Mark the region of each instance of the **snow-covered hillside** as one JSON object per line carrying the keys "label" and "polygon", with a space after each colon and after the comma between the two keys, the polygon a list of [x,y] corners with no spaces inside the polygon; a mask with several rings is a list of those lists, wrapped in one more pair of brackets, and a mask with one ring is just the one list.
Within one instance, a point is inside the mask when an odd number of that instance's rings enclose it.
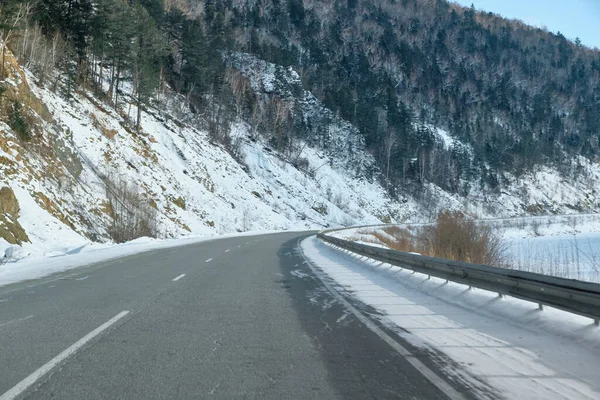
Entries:
{"label": "snow-covered hillside", "polygon": [[[243,162],[239,163],[222,146],[212,143],[206,132],[194,125],[191,115],[187,124],[170,116],[183,106],[183,100],[169,92],[159,106],[143,113],[141,133],[137,134],[126,122],[136,111],[132,104],[125,103],[118,114],[87,90],[78,92],[69,100],[46,87],[38,86],[32,73],[19,71],[13,61],[13,73],[7,83],[21,96],[25,90],[45,111],[33,114],[40,133],[31,141],[44,144],[37,146],[22,142],[8,125],[1,125],[0,168],[0,187],[10,187],[18,203],[18,221],[28,236],[14,252],[15,258],[67,253],[92,241],[110,241],[108,231],[111,221],[107,207],[106,180],[125,182],[141,192],[146,202],[158,211],[159,238],[174,238],[193,235],[217,235],[231,232],[320,228],[378,221],[394,212],[395,218],[416,205],[393,203],[378,183],[360,178],[335,165],[337,161],[318,148],[303,145],[302,156],[308,163],[303,170],[296,168],[261,141],[249,135],[249,127],[241,121],[232,125],[232,136],[239,137]],[[0,240],[1,251],[11,244],[6,238]]]}
{"label": "snow-covered hillside", "polygon": [[[388,222],[428,222],[440,209],[460,209],[481,217],[510,216],[549,212],[570,212],[598,209],[597,188],[600,181],[600,168],[582,159],[579,174],[583,179],[564,180],[550,168],[519,179],[507,176],[506,189],[499,194],[488,193],[479,188],[478,182],[470,182],[472,189],[468,198],[448,193],[431,184],[425,184],[419,195],[410,195],[403,187],[397,188],[398,199],[391,199],[380,182],[380,174],[357,129],[330,111],[311,93],[303,89],[300,75],[291,68],[284,68],[245,54],[229,54],[230,67],[250,82],[252,89],[267,102],[273,93],[295,107],[294,116],[309,134],[295,143],[295,160],[277,150],[251,126],[242,120],[235,120],[230,128],[232,140],[237,144],[236,157],[221,145],[213,142],[203,126],[201,118],[187,111],[185,99],[166,89],[153,106],[143,110],[140,133],[136,132],[132,122],[137,110],[125,83],[118,111],[90,90],[78,90],[67,100],[58,86],[37,84],[35,75],[21,68],[8,53],[8,74],[2,85],[6,87],[5,100],[24,104],[23,112],[34,135],[26,142],[6,123],[0,123],[0,188],[5,188],[6,199],[0,210],[0,252],[13,245],[13,263],[20,259],[68,254],[93,242],[110,243],[111,208],[107,193],[107,183],[121,182],[141,194],[145,206],[155,210],[159,238],[205,236],[248,231],[306,229]],[[436,133],[445,147],[463,145],[438,128]]]}

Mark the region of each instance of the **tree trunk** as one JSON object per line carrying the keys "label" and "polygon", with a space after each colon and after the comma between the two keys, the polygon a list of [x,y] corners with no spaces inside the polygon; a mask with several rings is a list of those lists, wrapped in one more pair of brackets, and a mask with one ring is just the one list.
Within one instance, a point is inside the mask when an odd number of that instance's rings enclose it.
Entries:
{"label": "tree trunk", "polygon": [[5,78],[5,52],[6,46],[5,42],[3,42],[2,55],[2,62],[1,73],[0,77],[3,81]]}
{"label": "tree trunk", "polygon": [[116,111],[118,108],[118,95],[120,80],[120,65],[118,65],[116,69],[115,79],[114,94],[114,107]]}
{"label": "tree trunk", "polygon": [[141,95],[139,90],[138,88],[137,103],[137,112],[136,127],[136,131],[139,135],[140,132],[141,116],[142,111],[141,106]]}
{"label": "tree trunk", "polygon": [[102,52],[101,54],[99,66],[99,72],[98,83],[100,91],[101,94],[103,90],[103,83],[104,73],[103,75],[104,67],[104,53]]}
{"label": "tree trunk", "polygon": [[[111,66],[111,72],[110,83],[108,93],[109,98],[112,100],[113,93],[114,89],[115,79],[115,63],[119,61],[114,59],[116,58],[113,57],[113,62]],[[114,57],[114,53],[113,51],[113,55]]]}

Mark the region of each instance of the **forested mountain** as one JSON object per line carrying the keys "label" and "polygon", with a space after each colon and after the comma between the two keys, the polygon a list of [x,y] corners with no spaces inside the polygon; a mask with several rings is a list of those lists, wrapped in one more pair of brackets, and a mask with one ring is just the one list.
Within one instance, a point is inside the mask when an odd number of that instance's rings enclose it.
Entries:
{"label": "forested mountain", "polygon": [[[277,214],[289,206],[287,221],[313,219],[318,226],[364,220],[359,208],[382,220],[403,219],[448,207],[470,207],[471,212],[485,216],[593,210],[600,208],[597,192],[600,121],[600,52],[556,34],[442,0],[5,0],[0,3],[0,128],[18,136],[20,147],[43,158],[56,151],[56,141],[83,140],[70,150],[83,153],[82,146],[127,134],[129,140],[144,146],[135,152],[151,158],[155,130],[170,130],[170,121],[176,121],[178,137],[187,142],[199,140],[192,132],[205,132],[217,155],[224,148],[250,178],[264,173],[262,163],[251,164],[262,156],[275,157],[306,176],[320,193],[304,194],[311,218],[296,205],[252,194]],[[154,208],[164,211],[165,219],[182,229],[186,200],[161,184],[164,210],[156,200],[160,195],[146,182],[141,186]],[[191,156],[165,138],[163,151],[174,151],[186,166],[175,180],[191,176],[220,201],[206,165],[192,171]],[[40,104],[34,104],[24,82],[28,79],[11,60],[13,53],[18,64],[34,78],[38,96],[74,107],[70,114],[49,116]],[[140,166],[127,159],[108,141],[102,151],[108,169],[126,168],[141,177]],[[360,193],[336,195],[334,178],[325,187],[322,173],[327,169],[363,186]],[[87,118],[103,138],[83,135],[73,140],[72,126],[87,127]],[[375,184],[389,194],[366,200],[367,185]],[[99,162],[75,155],[101,179],[111,174],[98,173]],[[213,230],[216,224],[199,207],[194,215]],[[117,129],[107,129],[95,114],[103,114],[109,126],[119,120]],[[72,119],[63,128],[50,119]],[[287,186],[281,179],[270,176],[274,185]],[[55,199],[64,184],[57,178]],[[170,206],[173,200],[182,205],[181,212]],[[172,190],[186,186],[178,180]],[[249,154],[262,147],[264,154]],[[0,140],[0,150],[10,153]],[[334,206],[340,213],[331,218]]]}
{"label": "forested mountain", "polygon": [[[216,97],[223,108],[236,101],[239,107],[228,109],[248,120],[256,115],[258,97],[235,82],[226,62],[227,51],[251,53],[260,59],[298,70],[305,88],[318,97],[328,108],[357,128],[394,189],[398,184],[432,182],[449,191],[468,193],[472,181],[478,177],[487,187],[497,188],[504,170],[519,175],[541,164],[553,165],[570,172],[574,155],[597,158],[600,127],[600,53],[569,41],[565,37],[441,0],[204,0],[41,0],[26,2],[12,0],[12,7],[2,7],[6,26],[28,4],[28,21],[35,21],[50,49],[64,45],[65,53],[49,56],[54,64],[60,63],[73,85],[101,86],[104,65],[110,66],[110,85],[107,92],[117,106],[120,84],[124,79],[132,82],[139,104],[146,103],[165,81],[186,96],[195,111],[203,114]],[[305,123],[295,120],[292,109],[279,124],[285,124],[286,137],[302,137]],[[437,126],[465,145],[444,148],[432,130]],[[219,136],[219,116],[211,110],[211,129]],[[38,59],[37,49],[23,49],[22,53]],[[262,134],[279,136],[270,125]],[[35,37],[23,42],[22,47],[34,46]],[[29,61],[46,67],[47,59]]]}
{"label": "forested mountain", "polygon": [[[460,184],[479,178],[489,187],[498,188],[504,170],[520,175],[540,165],[554,165],[565,173],[571,172],[574,155],[597,158],[600,127],[600,52],[582,47],[578,42],[572,43],[560,34],[554,34],[494,15],[460,7],[443,0],[431,1],[413,0],[277,1],[189,1],[184,9],[189,17],[202,21],[206,29],[206,41],[230,49],[247,52],[280,65],[292,66],[299,72],[306,87],[330,108],[359,129],[382,169],[387,171],[393,187],[399,183],[431,181],[447,190],[468,193],[469,187]],[[456,146],[445,151],[435,140],[431,127],[441,127],[466,146]],[[170,15],[183,5],[173,2]]]}

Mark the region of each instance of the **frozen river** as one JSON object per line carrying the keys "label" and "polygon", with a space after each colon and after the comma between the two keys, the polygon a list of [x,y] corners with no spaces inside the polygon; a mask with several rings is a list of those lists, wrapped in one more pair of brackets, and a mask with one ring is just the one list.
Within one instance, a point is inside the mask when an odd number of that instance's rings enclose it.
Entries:
{"label": "frozen river", "polygon": [[572,279],[600,282],[600,233],[582,233],[578,234],[564,234],[556,236],[547,236],[528,238],[515,238],[507,239],[507,254],[510,262],[514,268],[518,269]]}

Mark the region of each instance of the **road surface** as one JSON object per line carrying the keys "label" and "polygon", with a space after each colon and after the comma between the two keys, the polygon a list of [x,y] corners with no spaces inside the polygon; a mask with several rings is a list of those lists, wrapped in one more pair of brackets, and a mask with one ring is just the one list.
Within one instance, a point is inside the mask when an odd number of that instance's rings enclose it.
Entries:
{"label": "road surface", "polygon": [[[145,253],[81,268],[41,279],[0,287],[0,399],[178,399],[182,398],[331,399],[353,398],[446,399],[448,395],[383,339],[348,310],[313,273],[298,247],[298,242],[309,234],[285,233],[222,239],[188,246]],[[446,379],[427,355],[411,349],[413,356],[438,378]],[[451,388],[466,398],[472,397],[466,389],[449,382]]]}

